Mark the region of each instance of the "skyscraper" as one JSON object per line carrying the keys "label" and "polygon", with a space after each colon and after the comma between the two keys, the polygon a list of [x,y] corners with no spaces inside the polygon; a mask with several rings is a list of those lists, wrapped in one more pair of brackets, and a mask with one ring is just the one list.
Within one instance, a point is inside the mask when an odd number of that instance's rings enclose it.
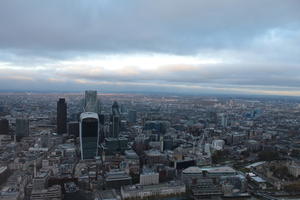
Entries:
{"label": "skyscraper", "polygon": [[79,122],[77,121],[71,121],[73,122],[69,122],[68,125],[68,135],[71,136],[71,135],[77,137],[79,137]]}
{"label": "skyscraper", "polygon": [[120,112],[118,103],[115,101],[112,106],[112,115],[111,120],[112,124],[111,129],[111,137],[116,138],[119,136],[120,128]]}
{"label": "skyscraper", "polygon": [[118,103],[115,101],[114,102],[112,106],[112,115],[117,116],[121,115],[120,114],[120,111]]}
{"label": "skyscraper", "polygon": [[84,111],[87,112],[91,112],[98,113],[99,111],[99,105],[97,97],[97,91],[93,91],[89,90],[90,91],[85,91],[85,96],[84,107]]}
{"label": "skyscraper", "polygon": [[129,110],[128,115],[128,121],[131,123],[135,123],[136,122],[136,118],[137,114],[136,110]]}
{"label": "skyscraper", "polygon": [[81,158],[82,160],[89,159],[94,159],[96,155],[97,157],[98,151],[98,143],[99,123],[99,118],[97,113],[89,112],[85,112],[80,115],[80,140]]}
{"label": "skyscraper", "polygon": [[104,128],[105,122],[105,116],[104,114],[100,114],[99,117],[100,130],[99,133],[99,142],[102,143],[104,141],[105,137],[105,132]]}
{"label": "skyscraper", "polygon": [[6,119],[0,119],[0,135],[8,135],[9,133],[9,121]]}
{"label": "skyscraper", "polygon": [[113,114],[112,119],[112,133],[111,137],[116,138],[120,137],[119,136],[120,128],[120,117],[118,116],[114,116]]}
{"label": "skyscraper", "polygon": [[17,119],[16,120],[16,131],[15,133],[17,141],[21,141],[20,140],[22,137],[29,136],[29,120],[26,118],[19,118]]}
{"label": "skyscraper", "polygon": [[62,134],[67,133],[67,105],[64,98],[60,98],[58,102],[57,103],[57,132],[58,134]]}
{"label": "skyscraper", "polygon": [[227,127],[228,123],[228,119],[226,114],[222,113],[221,116],[221,126],[226,127]]}

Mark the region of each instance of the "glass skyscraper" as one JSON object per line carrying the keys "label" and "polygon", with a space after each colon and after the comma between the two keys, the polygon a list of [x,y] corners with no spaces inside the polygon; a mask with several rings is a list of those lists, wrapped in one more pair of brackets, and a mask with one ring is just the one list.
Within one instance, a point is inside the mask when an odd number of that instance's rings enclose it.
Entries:
{"label": "glass skyscraper", "polygon": [[98,154],[98,143],[99,123],[98,113],[89,112],[85,112],[80,115],[80,140],[81,154],[81,158],[82,160],[89,159],[94,159]]}
{"label": "glass skyscraper", "polygon": [[85,91],[85,98],[84,111],[87,112],[93,112],[98,113],[99,111],[99,105],[97,97],[97,91],[87,90],[89,91]]}
{"label": "glass skyscraper", "polygon": [[21,138],[25,136],[29,136],[29,120],[26,118],[19,118],[17,119],[16,120],[16,127],[15,134],[17,141],[20,141]]}
{"label": "glass skyscraper", "polygon": [[67,133],[67,106],[66,102],[64,98],[60,98],[58,102],[57,103],[57,133],[61,135],[62,134]]}

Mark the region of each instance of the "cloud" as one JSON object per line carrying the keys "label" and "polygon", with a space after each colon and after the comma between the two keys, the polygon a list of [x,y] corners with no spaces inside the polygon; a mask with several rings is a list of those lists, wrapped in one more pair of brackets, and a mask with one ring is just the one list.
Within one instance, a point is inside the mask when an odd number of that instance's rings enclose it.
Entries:
{"label": "cloud", "polygon": [[167,0],[163,1],[157,0],[150,1],[142,0],[130,0],[125,2],[88,0],[74,1],[68,0],[64,1],[56,0],[44,2],[29,0],[25,2],[16,0],[3,0],[0,4],[0,23],[1,27],[0,36],[0,45],[5,48],[20,49],[28,49],[34,53],[43,50],[46,55],[48,51],[86,51],[109,52],[124,52],[149,51],[171,53],[180,53],[184,54],[198,51],[203,48],[221,48],[247,45],[248,41],[272,28],[291,26],[298,26],[300,16],[299,12],[300,4],[298,0],[288,0],[284,1],[276,0],[263,0],[246,1],[236,0],[224,1],[212,0],[208,1],[198,0]]}
{"label": "cloud", "polygon": [[[190,91],[249,92],[253,93],[258,92],[285,94],[296,94],[300,84],[300,2],[296,0],[255,0],[251,1],[233,0],[226,1],[212,0],[151,0],[130,0],[126,1],[96,0],[63,1],[59,0],[44,1],[32,0],[23,1],[13,0],[1,0],[0,5],[0,70],[2,82],[0,89],[10,88],[15,89],[54,89],[71,90],[77,88],[102,87],[108,90],[150,90],[177,91]],[[35,82],[41,83],[38,87]]]}

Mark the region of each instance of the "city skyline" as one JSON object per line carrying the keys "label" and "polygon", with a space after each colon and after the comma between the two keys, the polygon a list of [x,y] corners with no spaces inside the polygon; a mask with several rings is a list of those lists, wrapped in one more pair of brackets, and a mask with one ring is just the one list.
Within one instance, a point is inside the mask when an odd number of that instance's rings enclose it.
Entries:
{"label": "city skyline", "polygon": [[[110,199],[116,200],[143,199],[150,197],[161,200],[167,195],[174,200],[222,199],[268,199],[279,200],[298,197],[300,189],[300,128],[300,98],[279,98],[224,96],[193,96],[126,94],[98,94],[95,90],[79,93],[0,93],[0,199],[63,200],[73,199],[88,200],[97,199],[101,200]],[[97,106],[100,101],[101,109]]]}
{"label": "city skyline", "polygon": [[247,2],[236,0],[225,2],[215,1],[178,0],[156,1],[142,1],[130,0],[125,2],[103,1],[80,1],[75,3],[70,1],[60,1],[42,2],[31,1],[22,2],[20,1],[0,1],[0,91],[70,91],[97,90],[109,92],[147,92],[195,94],[245,94],[299,96],[300,58],[300,26],[299,1],[294,0],[280,1],[256,1]]}

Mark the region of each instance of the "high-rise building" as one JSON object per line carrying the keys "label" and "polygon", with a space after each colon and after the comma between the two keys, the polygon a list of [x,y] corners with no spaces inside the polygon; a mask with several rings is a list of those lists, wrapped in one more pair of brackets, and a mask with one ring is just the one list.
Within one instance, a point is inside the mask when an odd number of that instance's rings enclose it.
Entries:
{"label": "high-rise building", "polygon": [[26,118],[18,118],[20,119],[16,119],[16,131],[15,133],[17,141],[20,141],[21,138],[27,136],[29,136],[29,120]]}
{"label": "high-rise building", "polygon": [[1,119],[0,122],[0,135],[8,135],[9,133],[9,121],[6,119]]}
{"label": "high-rise building", "polygon": [[85,91],[85,96],[84,107],[84,111],[87,112],[91,112],[98,113],[99,111],[99,103],[97,97],[97,91],[88,90],[90,91]]}
{"label": "high-rise building", "polygon": [[94,159],[98,154],[98,144],[99,122],[99,118],[97,113],[89,112],[85,112],[80,115],[80,138],[81,158],[82,160],[89,159]]}
{"label": "high-rise building", "polygon": [[128,115],[128,121],[131,123],[135,123],[136,121],[137,116],[137,112],[134,110],[129,110]]}
{"label": "high-rise building", "polygon": [[120,117],[118,116],[114,116],[113,114],[112,119],[112,133],[111,137],[116,138],[119,136],[120,128]]}
{"label": "high-rise building", "polygon": [[68,125],[68,135],[71,136],[71,135],[77,137],[79,137],[79,122],[75,121],[71,122],[69,122]]}
{"label": "high-rise building", "polygon": [[120,112],[118,103],[115,101],[112,106],[112,112],[111,123],[112,121],[111,126],[111,137],[116,138],[119,136],[120,128]]}
{"label": "high-rise building", "polygon": [[222,113],[221,116],[221,126],[226,127],[228,126],[228,119],[226,114]]}
{"label": "high-rise building", "polygon": [[57,132],[58,134],[62,134],[67,133],[67,105],[64,98],[60,98],[58,102],[57,103]]}
{"label": "high-rise building", "polygon": [[100,130],[99,133],[99,142],[102,143],[104,141],[105,137],[105,116],[104,114],[100,114],[99,117]]}
{"label": "high-rise building", "polygon": [[211,123],[217,123],[217,118],[218,120],[217,116],[217,112],[215,111],[210,110],[208,113],[208,121]]}
{"label": "high-rise building", "polygon": [[127,110],[124,104],[122,104],[120,108],[120,112],[122,113],[126,113],[127,111]]}
{"label": "high-rise building", "polygon": [[112,106],[112,115],[117,116],[121,115],[120,114],[120,111],[118,103],[115,101],[114,102]]}

